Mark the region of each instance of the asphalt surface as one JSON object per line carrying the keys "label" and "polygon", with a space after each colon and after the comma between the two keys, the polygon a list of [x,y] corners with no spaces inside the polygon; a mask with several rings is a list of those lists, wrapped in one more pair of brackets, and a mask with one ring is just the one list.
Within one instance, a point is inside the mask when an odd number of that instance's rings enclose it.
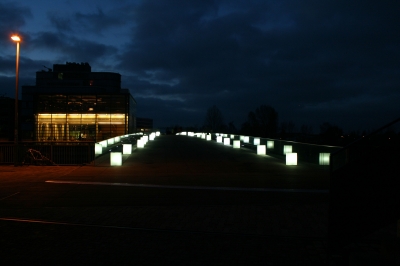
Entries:
{"label": "asphalt surface", "polygon": [[[101,265],[341,265],[348,265],[348,258],[331,259],[327,246],[329,172],[327,167],[301,163],[296,166],[286,166],[282,160],[266,155],[258,155],[251,149],[237,149],[212,141],[182,136],[161,136],[150,142],[142,149],[134,148],[132,154],[123,156],[123,167],[109,166],[109,154],[102,155],[91,166],[0,166],[0,210],[1,250],[0,265],[38,264],[65,265],[78,264]],[[360,256],[356,261],[364,261],[366,256]],[[369,244],[364,253],[371,253]],[[373,263],[373,256],[366,260]]]}

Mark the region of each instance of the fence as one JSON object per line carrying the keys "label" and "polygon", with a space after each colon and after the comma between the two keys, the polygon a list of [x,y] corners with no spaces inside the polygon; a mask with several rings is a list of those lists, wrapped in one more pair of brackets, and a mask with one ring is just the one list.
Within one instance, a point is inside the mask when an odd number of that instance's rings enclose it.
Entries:
{"label": "fence", "polygon": [[[56,142],[52,141],[41,141],[39,142],[19,142],[17,150],[18,157],[17,160],[17,164],[21,164],[24,160],[27,150],[32,149],[39,151],[43,155],[58,165],[72,165],[89,164],[94,160],[95,156],[94,146],[96,142],[78,142],[60,141]],[[13,142],[0,142],[0,164],[14,164],[15,146]]]}

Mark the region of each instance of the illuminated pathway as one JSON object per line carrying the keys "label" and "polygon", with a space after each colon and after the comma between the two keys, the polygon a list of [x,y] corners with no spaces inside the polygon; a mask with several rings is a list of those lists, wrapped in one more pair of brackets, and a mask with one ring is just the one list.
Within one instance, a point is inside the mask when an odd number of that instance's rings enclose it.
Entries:
{"label": "illuminated pathway", "polygon": [[281,160],[265,155],[257,155],[251,150],[239,150],[202,139],[177,136],[160,136],[146,145],[144,149],[134,149],[132,154],[125,156],[121,167],[109,166],[109,155],[102,155],[93,166],[40,167],[34,166],[16,167],[0,165],[0,225],[5,257],[13,259],[15,264],[27,260],[45,264],[72,264],[79,258],[80,263],[97,264],[156,264],[193,265],[193,261],[200,265],[265,264],[280,265],[315,264],[322,265],[326,256],[327,204],[328,200],[329,174],[326,167],[304,164],[289,167]]}

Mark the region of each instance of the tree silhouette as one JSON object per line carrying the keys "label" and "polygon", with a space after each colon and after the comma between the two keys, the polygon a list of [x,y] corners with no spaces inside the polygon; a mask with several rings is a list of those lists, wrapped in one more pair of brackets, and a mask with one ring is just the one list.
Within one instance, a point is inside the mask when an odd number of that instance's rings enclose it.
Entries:
{"label": "tree silhouette", "polygon": [[333,145],[338,145],[342,142],[341,138],[343,134],[343,130],[337,126],[336,125],[332,125],[328,122],[324,122],[324,123],[320,125],[320,135],[321,139],[324,144]]}
{"label": "tree silhouette", "polygon": [[272,106],[266,105],[261,105],[254,111],[249,112],[246,122],[242,126],[242,133],[248,135],[264,137],[273,137],[277,134],[278,120],[278,114]]}
{"label": "tree silhouette", "polygon": [[217,132],[221,130],[224,126],[223,117],[221,111],[214,105],[208,109],[206,115],[204,125],[205,130],[211,132]]}

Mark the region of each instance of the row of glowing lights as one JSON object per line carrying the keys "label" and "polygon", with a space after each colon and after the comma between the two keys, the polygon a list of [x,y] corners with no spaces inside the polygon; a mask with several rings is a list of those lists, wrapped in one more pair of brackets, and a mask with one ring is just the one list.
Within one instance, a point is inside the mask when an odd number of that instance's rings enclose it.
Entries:
{"label": "row of glowing lights", "polygon": [[77,118],[81,117],[88,118],[112,118],[125,118],[126,115],[124,114],[38,114],[40,120],[41,119],[60,118],[65,118],[63,117],[72,118]]}
{"label": "row of glowing lights", "polygon": [[[140,139],[137,140],[137,148],[139,149],[144,148],[148,141],[153,141],[156,137],[160,136],[160,131],[150,133],[149,135],[144,135],[143,133],[139,133],[129,134],[108,139],[95,144],[95,155],[99,155],[103,153],[103,148],[107,148],[110,145],[114,145],[120,143],[124,139],[133,136],[141,135]],[[122,152],[110,152],[110,166],[122,166],[122,155],[128,155],[132,153],[132,143],[125,143],[121,145],[123,146]]]}
{"label": "row of glowing lights", "polygon": [[[239,136],[240,140],[234,140],[235,135],[231,135],[228,138],[228,134],[224,134],[216,133],[216,139],[217,143],[223,143],[224,145],[231,146],[231,139],[233,139],[232,147],[240,150],[241,142],[242,141],[245,143],[250,143],[250,136]],[[283,153],[286,157],[286,165],[297,165],[297,153],[292,152],[294,146],[290,145],[283,145]],[[267,141],[267,145],[260,145],[260,138],[254,138],[253,144],[257,147],[257,155],[266,155],[267,149],[274,149],[274,141]],[[194,136],[211,141],[211,134],[203,133],[185,132],[181,132],[176,135],[184,135],[194,137]],[[330,153],[319,153],[319,165],[329,165],[330,157]]]}

